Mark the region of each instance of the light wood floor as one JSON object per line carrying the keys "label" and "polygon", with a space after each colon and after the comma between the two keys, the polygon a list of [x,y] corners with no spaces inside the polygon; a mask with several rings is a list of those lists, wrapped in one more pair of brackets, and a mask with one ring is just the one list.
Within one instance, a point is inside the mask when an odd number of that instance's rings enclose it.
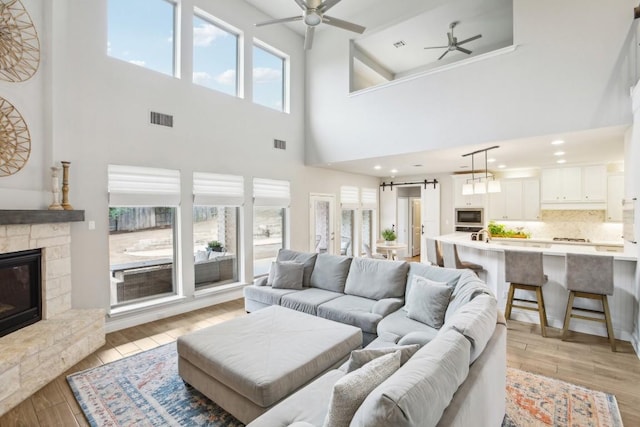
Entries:
{"label": "light wood floor", "polygon": [[[541,338],[538,326],[509,320],[507,353],[509,366],[564,380],[590,388],[611,393],[616,396],[624,423],[627,427],[640,425],[640,362],[629,343],[618,341],[618,352],[612,353],[606,339],[582,334],[573,334],[570,342],[563,342],[558,338],[561,331],[548,328],[548,338]],[[179,336],[191,331],[228,320],[245,314],[242,299],[108,334],[106,345],[69,370],[14,409],[0,418],[0,427],[19,426],[84,426],[88,425],[66,381],[66,375],[75,372],[104,364],[175,340]]]}

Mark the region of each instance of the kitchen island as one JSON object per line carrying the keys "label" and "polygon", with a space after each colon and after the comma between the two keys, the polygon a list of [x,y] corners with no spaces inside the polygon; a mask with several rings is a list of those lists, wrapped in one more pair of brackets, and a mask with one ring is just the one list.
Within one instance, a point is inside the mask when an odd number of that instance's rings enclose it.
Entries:
{"label": "kitchen island", "polygon": [[[486,282],[496,295],[500,306],[504,311],[509,287],[505,281],[504,252],[508,250],[543,252],[544,272],[548,277],[548,281],[543,287],[544,298],[549,326],[562,329],[569,292],[565,285],[565,254],[570,253],[609,256],[614,257],[614,295],[609,297],[609,305],[611,310],[613,327],[616,338],[631,342],[634,325],[634,316],[637,309],[635,298],[635,274],[637,262],[636,248],[626,248],[617,242],[587,242],[583,243],[557,242],[547,239],[492,239],[488,242],[471,240],[471,234],[460,232],[436,237],[437,240],[456,244],[461,259],[482,265],[484,269],[479,276]],[[603,336],[607,336],[604,324],[572,318],[570,329],[576,331]],[[514,309],[511,318],[531,323],[540,323],[537,312]],[[575,307],[601,309],[599,302],[580,299],[576,299]],[[526,292],[516,290],[516,297],[528,297]],[[639,352],[638,343],[632,341],[637,353]]]}

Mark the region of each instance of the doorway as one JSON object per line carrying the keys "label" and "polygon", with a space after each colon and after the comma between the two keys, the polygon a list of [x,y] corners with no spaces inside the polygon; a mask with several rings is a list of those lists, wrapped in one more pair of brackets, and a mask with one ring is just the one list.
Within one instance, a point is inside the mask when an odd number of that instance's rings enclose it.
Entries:
{"label": "doorway", "polygon": [[397,199],[397,228],[398,243],[407,244],[407,251],[405,256],[410,257],[420,256],[421,252],[422,213],[421,186],[412,186],[410,187],[399,187]]}
{"label": "doorway", "polygon": [[310,194],[310,228],[309,243],[311,252],[335,254],[335,210],[336,196],[331,194]]}

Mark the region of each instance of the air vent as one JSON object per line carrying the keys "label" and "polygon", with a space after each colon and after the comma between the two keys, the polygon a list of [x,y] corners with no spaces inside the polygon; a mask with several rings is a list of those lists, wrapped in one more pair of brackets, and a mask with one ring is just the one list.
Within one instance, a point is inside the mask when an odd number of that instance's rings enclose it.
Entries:
{"label": "air vent", "polygon": [[173,116],[171,115],[151,111],[150,114],[150,123],[152,124],[169,127],[173,127]]}
{"label": "air vent", "polygon": [[399,48],[400,48],[406,45],[405,41],[401,40],[394,43],[393,44],[394,47]]}
{"label": "air vent", "polygon": [[286,141],[277,139],[274,139],[274,148],[277,149],[286,150]]}

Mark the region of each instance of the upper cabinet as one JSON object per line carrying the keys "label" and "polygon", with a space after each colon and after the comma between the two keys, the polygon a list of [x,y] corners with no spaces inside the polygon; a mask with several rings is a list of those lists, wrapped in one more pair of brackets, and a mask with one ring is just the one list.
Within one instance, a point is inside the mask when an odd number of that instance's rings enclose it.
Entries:
{"label": "upper cabinet", "polygon": [[605,165],[595,165],[591,166],[542,169],[541,174],[541,201],[547,209],[567,209],[566,204],[574,204],[573,209],[603,209],[607,196],[607,173]]}
{"label": "upper cabinet", "polygon": [[538,220],[540,217],[540,185],[538,179],[510,179],[501,181],[501,192],[489,194],[489,219],[498,221],[503,220]]}
{"label": "upper cabinet", "polygon": [[463,185],[467,182],[468,178],[467,176],[453,176],[454,190],[454,208],[463,207],[484,207],[485,201],[485,194],[463,195],[462,190]]}
{"label": "upper cabinet", "polygon": [[608,175],[607,186],[607,208],[606,217],[608,222],[622,222],[623,218],[623,206],[622,201],[624,197],[624,177],[622,174]]}

